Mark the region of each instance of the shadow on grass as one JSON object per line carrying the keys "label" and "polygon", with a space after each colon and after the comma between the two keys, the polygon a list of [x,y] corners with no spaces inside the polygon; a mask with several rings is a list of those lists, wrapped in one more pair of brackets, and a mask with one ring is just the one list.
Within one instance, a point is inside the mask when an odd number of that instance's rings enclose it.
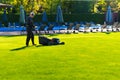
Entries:
{"label": "shadow on grass", "polygon": [[106,32],[106,34],[111,34],[111,32]]}
{"label": "shadow on grass", "polygon": [[55,46],[57,45],[40,45],[42,44],[35,46],[37,47],[46,47]]}
{"label": "shadow on grass", "polygon": [[14,48],[16,49],[12,49],[9,51],[14,51],[21,50],[27,48],[27,46],[22,46],[24,47]]}
{"label": "shadow on grass", "polygon": [[89,34],[89,32],[82,32],[85,34]]}
{"label": "shadow on grass", "polygon": [[38,47],[50,47],[55,46],[64,45],[66,43],[62,42],[61,44],[53,45],[40,45],[42,44],[35,46]]}
{"label": "shadow on grass", "polygon": [[111,32],[101,32],[107,34],[111,34]]}
{"label": "shadow on grass", "polygon": [[[33,47],[31,46],[26,47],[28,46],[23,46],[21,47],[16,48],[9,50],[11,51],[15,51],[22,50],[26,48]],[[37,45],[34,47],[46,47],[42,45],[41,45]]]}
{"label": "shadow on grass", "polygon": [[[14,51],[23,50],[23,49],[31,47],[31,46],[26,47],[28,46],[22,46],[24,47],[14,48],[16,49],[12,49],[9,51]],[[41,45],[37,45],[34,47],[45,47],[54,46],[58,46],[56,45],[43,45],[39,44]],[[61,45],[65,45],[63,44],[58,44]]]}

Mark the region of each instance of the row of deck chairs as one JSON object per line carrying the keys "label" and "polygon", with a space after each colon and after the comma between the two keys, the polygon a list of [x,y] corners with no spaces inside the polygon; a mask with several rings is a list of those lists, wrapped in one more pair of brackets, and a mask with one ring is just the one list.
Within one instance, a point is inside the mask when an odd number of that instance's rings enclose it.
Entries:
{"label": "row of deck chairs", "polygon": [[107,25],[105,22],[103,25],[99,24],[96,24],[92,22],[82,23],[76,23],[76,24],[71,22],[69,23],[65,23],[61,25],[49,24],[50,25],[44,24],[43,23],[40,27],[39,25],[38,31],[41,33],[71,33],[86,32],[113,32],[120,31],[120,23],[116,22],[113,23],[113,25]]}
{"label": "row of deck chairs", "polygon": [[[114,22],[113,25],[107,25],[105,22],[103,25],[99,24],[95,24],[94,22],[85,22],[87,23],[78,22],[74,23],[76,22],[72,23],[74,22],[68,22],[70,23],[66,22],[66,23],[59,24],[53,23],[47,23],[49,24],[43,23],[39,24],[35,24],[36,27],[35,30],[37,34],[38,32],[41,33],[71,33],[86,32],[110,32],[114,31],[112,32],[120,31],[120,23],[118,22]],[[15,30],[19,31],[23,31],[24,30],[25,32],[26,28],[24,27],[10,27],[6,28],[2,27],[1,26],[0,31],[17,31]]]}
{"label": "row of deck chairs", "polygon": [[119,32],[120,30],[120,23],[119,22],[115,22],[111,25],[107,25],[106,22],[103,26],[102,24],[102,31],[105,32],[109,32],[107,31],[112,32]]}

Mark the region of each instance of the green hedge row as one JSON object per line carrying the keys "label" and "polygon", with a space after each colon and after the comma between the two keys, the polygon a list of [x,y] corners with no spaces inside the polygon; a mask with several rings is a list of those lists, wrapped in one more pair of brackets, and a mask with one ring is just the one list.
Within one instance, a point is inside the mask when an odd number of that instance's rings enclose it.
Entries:
{"label": "green hedge row", "polygon": [[[94,21],[92,22],[103,24],[103,23],[105,20],[105,15],[103,14],[94,14],[90,13],[92,14],[88,13],[89,14],[85,13],[87,14],[65,14],[63,15],[65,23],[66,22],[71,22],[80,21],[78,22],[83,21],[88,21],[86,22]],[[19,15],[18,14],[14,15],[16,14],[9,14],[8,16],[7,14],[8,20],[8,22],[19,22]],[[53,22],[55,22],[56,16],[57,15],[53,14],[51,15],[47,15],[48,19],[48,21]],[[36,15],[34,19],[34,22],[41,22],[42,20],[42,15]],[[0,15],[0,22],[2,22],[2,15]]]}
{"label": "green hedge row", "polygon": [[[64,21],[67,22],[72,22],[79,21],[77,22],[83,21],[87,21],[88,22],[92,21],[96,23],[101,23],[102,25],[105,19],[105,15],[103,14],[64,14],[63,17],[64,17]],[[48,21],[55,22],[56,16],[57,15],[47,15],[48,19]],[[38,22],[42,21],[41,18],[42,20],[42,16],[40,15],[36,15],[34,19],[34,21]]]}

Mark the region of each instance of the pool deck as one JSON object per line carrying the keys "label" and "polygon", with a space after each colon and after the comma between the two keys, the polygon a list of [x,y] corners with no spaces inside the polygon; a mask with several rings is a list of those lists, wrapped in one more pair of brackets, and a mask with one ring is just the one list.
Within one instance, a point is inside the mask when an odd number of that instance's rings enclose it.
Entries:
{"label": "pool deck", "polygon": [[10,32],[0,32],[0,36],[6,36],[13,35],[17,35],[26,34],[26,31],[23,32],[19,31],[14,31]]}

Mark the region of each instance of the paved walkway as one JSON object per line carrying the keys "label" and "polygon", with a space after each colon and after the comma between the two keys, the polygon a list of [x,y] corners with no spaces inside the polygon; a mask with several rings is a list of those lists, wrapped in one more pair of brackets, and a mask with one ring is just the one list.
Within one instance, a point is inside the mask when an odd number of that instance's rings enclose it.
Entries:
{"label": "paved walkway", "polygon": [[18,31],[13,31],[11,32],[0,32],[0,36],[6,36],[13,35],[17,35],[26,34],[25,30],[24,32]]}

